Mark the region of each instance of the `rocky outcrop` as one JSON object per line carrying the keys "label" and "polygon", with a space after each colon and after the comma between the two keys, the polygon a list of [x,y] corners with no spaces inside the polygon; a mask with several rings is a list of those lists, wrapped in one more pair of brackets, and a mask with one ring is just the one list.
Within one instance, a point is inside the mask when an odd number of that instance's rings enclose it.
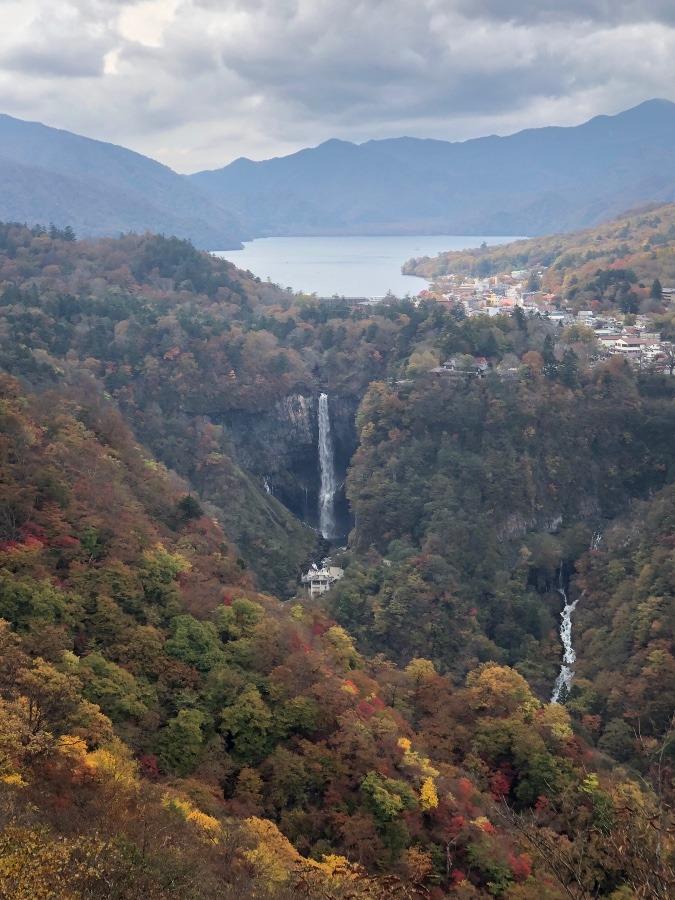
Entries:
{"label": "rocky outcrop", "polygon": [[559,514],[534,516],[527,519],[520,512],[511,514],[498,525],[497,532],[498,538],[502,541],[512,541],[520,538],[530,531],[538,530],[550,533],[555,533],[563,523],[563,516]]}
{"label": "rocky outcrop", "polygon": [[282,398],[267,412],[235,412],[227,414],[219,423],[225,426],[232,445],[233,454],[239,464],[261,478],[266,476],[272,484],[278,472],[291,470],[294,464],[315,453],[317,440],[316,399],[297,394]]}

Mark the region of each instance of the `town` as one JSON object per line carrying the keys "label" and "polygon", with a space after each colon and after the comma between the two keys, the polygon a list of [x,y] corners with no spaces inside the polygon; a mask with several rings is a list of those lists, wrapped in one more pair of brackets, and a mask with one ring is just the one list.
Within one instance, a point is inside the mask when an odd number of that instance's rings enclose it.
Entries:
{"label": "town", "polygon": [[[417,303],[430,300],[450,310],[460,310],[464,316],[523,315],[527,317],[539,317],[562,328],[574,326],[584,329],[597,340],[597,356],[621,355],[639,369],[647,369],[672,375],[675,368],[675,344],[663,339],[654,329],[652,314],[608,312],[590,309],[576,309],[573,304],[537,289],[543,271],[515,270],[486,278],[464,278],[454,275],[440,276],[425,290],[421,291],[416,299]],[[658,284],[662,306],[672,308],[675,301],[675,287],[662,287]],[[452,360],[433,370],[437,374],[456,371],[459,367],[456,361]],[[479,360],[471,368],[471,373],[481,375],[488,369],[485,361]]]}

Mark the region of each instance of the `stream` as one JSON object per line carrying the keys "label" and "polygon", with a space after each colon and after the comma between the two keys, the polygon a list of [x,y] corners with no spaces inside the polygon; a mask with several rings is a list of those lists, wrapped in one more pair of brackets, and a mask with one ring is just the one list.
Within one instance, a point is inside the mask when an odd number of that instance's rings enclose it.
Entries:
{"label": "stream", "polygon": [[[565,695],[569,692],[574,676],[573,666],[576,660],[576,655],[572,642],[572,615],[583,593],[573,602],[569,604],[563,576],[563,563],[561,562],[559,569],[559,583],[557,589],[564,601],[564,607],[561,613],[560,635],[564,650],[560,671],[555,682],[550,702],[556,705],[559,701],[564,689]],[[594,551],[599,549],[602,538],[602,531],[597,531],[592,535],[589,551]]]}
{"label": "stream", "polygon": [[572,643],[572,615],[579,601],[580,597],[569,603],[563,580],[563,567],[561,563],[559,573],[559,585],[557,589],[564,601],[564,606],[561,617],[560,635],[564,649],[562,664],[554,686],[550,703],[555,704],[559,703],[563,688],[567,694],[574,678],[573,665],[577,659]]}

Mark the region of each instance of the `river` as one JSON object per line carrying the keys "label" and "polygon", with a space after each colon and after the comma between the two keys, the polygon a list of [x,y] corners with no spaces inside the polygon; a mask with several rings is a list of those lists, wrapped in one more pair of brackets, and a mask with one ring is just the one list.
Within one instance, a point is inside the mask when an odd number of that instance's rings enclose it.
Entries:
{"label": "river", "polygon": [[230,260],[241,269],[250,270],[253,274],[296,292],[315,293],[320,296],[354,296],[379,297],[391,292],[397,296],[415,295],[428,286],[426,280],[401,274],[401,265],[412,257],[427,256],[434,257],[442,252],[480,246],[484,242],[489,245],[506,243],[518,238],[503,236],[463,236],[420,235],[410,236],[273,237],[259,239],[246,243],[243,250],[214,251],[214,255]]}

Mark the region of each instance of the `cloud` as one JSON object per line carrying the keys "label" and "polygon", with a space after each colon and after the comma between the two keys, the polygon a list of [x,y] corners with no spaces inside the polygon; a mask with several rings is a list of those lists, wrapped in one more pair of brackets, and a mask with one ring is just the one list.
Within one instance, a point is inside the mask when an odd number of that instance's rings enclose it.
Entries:
{"label": "cloud", "polygon": [[[85,0],[80,4],[66,3],[56,4],[47,12],[37,4],[29,2],[19,4],[11,0],[5,5],[11,9],[3,19],[4,32],[0,39],[0,70],[19,72],[29,79],[37,81],[44,78],[79,78],[98,77],[104,75],[104,57],[114,45],[115,33],[109,22],[110,17],[104,11],[114,0],[98,3],[94,0]],[[89,14],[84,16],[82,10],[89,7]]]}
{"label": "cloud", "polygon": [[85,51],[73,56],[65,55],[56,48],[46,45],[41,46],[27,46],[15,48],[3,57],[0,61],[5,69],[40,77],[76,77],[80,78],[103,75],[104,67],[104,53],[97,52],[96,48],[88,47]]}
{"label": "cloud", "polygon": [[398,0],[54,0],[47,16],[40,0],[5,0],[9,25],[0,38],[0,91],[6,112],[132,147],[184,171],[223,165],[237,156],[270,157],[336,137],[357,141],[405,133],[453,140],[547,124],[575,124],[599,113],[613,113],[656,95],[675,100],[675,6],[669,2],[617,0]]}
{"label": "cloud", "polygon": [[564,23],[583,21],[611,25],[650,21],[671,24],[675,21],[675,10],[670,0],[514,0],[459,0],[454,5],[458,12],[470,19],[497,21],[508,21],[521,24],[531,24],[543,22]]}

